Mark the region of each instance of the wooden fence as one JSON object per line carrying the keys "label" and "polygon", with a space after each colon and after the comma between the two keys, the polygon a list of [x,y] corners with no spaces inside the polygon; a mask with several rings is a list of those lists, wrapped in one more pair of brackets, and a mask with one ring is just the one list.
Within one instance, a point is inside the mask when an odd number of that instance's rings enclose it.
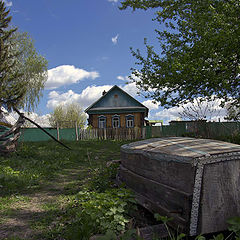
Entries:
{"label": "wooden fence", "polygon": [[79,129],[78,138],[80,140],[92,140],[90,139],[104,140],[108,139],[115,140],[133,140],[144,139],[146,136],[146,129],[144,128],[138,128],[134,127],[136,128],[115,128],[95,129]]}
{"label": "wooden fence", "polygon": [[[188,136],[207,138],[212,138],[214,139],[229,136],[235,136],[236,134],[240,134],[240,122],[206,123],[191,123],[193,122],[182,123],[180,122],[174,125],[154,126],[149,126],[141,128],[118,128],[96,129],[66,128],[61,129],[53,128],[45,128],[46,131],[60,140],[74,141],[83,140],[104,140],[108,139],[117,140],[138,140],[155,137],[169,137],[173,136],[177,137]],[[47,141],[52,139],[41,130],[37,128],[26,128],[21,130],[21,134],[20,141],[24,142],[25,141]]]}

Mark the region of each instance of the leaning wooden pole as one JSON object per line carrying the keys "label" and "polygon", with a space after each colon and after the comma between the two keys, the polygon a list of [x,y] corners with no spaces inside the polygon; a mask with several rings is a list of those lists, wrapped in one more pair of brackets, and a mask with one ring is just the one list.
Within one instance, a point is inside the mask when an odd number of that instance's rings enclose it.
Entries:
{"label": "leaning wooden pole", "polygon": [[22,116],[20,114],[18,121],[7,131],[1,135],[0,136],[0,143],[1,141],[0,148],[0,154],[7,154],[11,152],[14,152],[16,149],[17,140],[19,139],[20,135],[20,129],[23,124],[24,124],[24,120]]}
{"label": "leaning wooden pole", "polygon": [[19,112],[19,110],[15,108],[14,107],[14,111],[15,111],[21,116],[36,126],[44,132],[49,136],[55,141],[66,148],[70,150],[72,149],[70,148],[61,142],[56,139],[55,137],[50,134],[44,129],[39,125],[32,120],[25,116],[24,115],[23,113]]}

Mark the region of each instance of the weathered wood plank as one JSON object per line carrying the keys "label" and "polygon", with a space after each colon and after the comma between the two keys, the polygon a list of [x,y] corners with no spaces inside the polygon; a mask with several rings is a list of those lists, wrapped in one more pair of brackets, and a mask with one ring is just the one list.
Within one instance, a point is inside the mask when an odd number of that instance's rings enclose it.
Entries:
{"label": "weathered wood plank", "polygon": [[21,127],[24,123],[24,121],[20,116],[18,120],[8,131],[7,131],[1,135],[0,134],[0,139],[3,139],[11,135],[11,134],[15,134],[13,133],[18,132]]}
{"label": "weathered wood plank", "polygon": [[[149,226],[142,228],[139,229],[139,234],[142,239],[146,240],[150,240],[158,238],[158,239],[167,237],[168,235],[168,233],[166,227],[165,228],[164,224],[159,224],[157,225]],[[133,239],[135,239],[134,237]]]}
{"label": "weathered wood plank", "polygon": [[130,153],[121,152],[121,163],[125,168],[130,170],[135,173],[150,179],[188,193],[192,193],[193,191],[194,183],[195,167],[190,164],[173,161],[166,160],[166,156],[161,160],[152,159],[150,154],[148,157],[144,155],[135,153],[130,154]]}
{"label": "weathered wood plank", "polygon": [[208,139],[200,139],[177,137],[170,137],[166,138],[160,138],[150,139],[132,143],[127,145],[122,146],[121,150],[127,153],[132,153],[151,154],[152,156],[156,155],[155,157],[159,156],[160,158],[164,154],[169,156],[173,160],[184,162],[186,160],[190,163],[194,158],[198,158],[211,155],[212,154],[219,154],[229,152],[234,152],[240,151],[240,145],[214,140]]}
{"label": "weathered wood plank", "polygon": [[200,213],[200,219],[199,232],[205,233],[214,232],[225,230],[228,228],[227,221],[230,217],[240,216],[240,163],[239,159],[234,161],[229,161],[213,164],[206,165],[204,171],[202,194]]}
{"label": "weathered wood plank", "polygon": [[[227,220],[231,217],[240,215],[240,145],[207,139],[178,138],[174,137],[173,138],[151,139],[132,143],[121,147],[121,158],[122,166],[119,172],[119,177],[121,181],[126,182],[126,185],[135,191],[139,203],[153,212],[158,212],[169,217],[173,216],[173,212],[177,212],[174,217],[173,226],[179,226],[192,236],[202,233],[209,233],[218,231],[227,230]],[[181,208],[182,213],[178,213]]]}
{"label": "weathered wood plank", "polygon": [[146,178],[136,174],[125,168],[121,166],[119,170],[120,181],[124,182],[127,186],[137,193],[148,199],[149,204],[157,205],[158,209],[164,209],[163,214],[167,213],[174,216],[176,218],[178,218],[179,222],[186,224],[189,220],[189,215],[191,208],[191,203],[192,195],[179,190]]}

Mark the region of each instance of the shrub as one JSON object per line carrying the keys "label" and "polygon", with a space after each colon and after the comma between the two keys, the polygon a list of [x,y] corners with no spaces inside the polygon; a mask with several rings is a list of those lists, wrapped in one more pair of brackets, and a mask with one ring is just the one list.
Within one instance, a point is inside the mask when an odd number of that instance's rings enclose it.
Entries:
{"label": "shrub", "polygon": [[101,167],[92,170],[92,175],[91,179],[88,184],[88,187],[92,190],[100,192],[103,192],[110,188],[113,188],[114,184],[114,179],[116,178],[117,170],[119,166],[119,164],[115,163],[113,165],[112,163],[109,167],[103,166],[99,166]]}
{"label": "shrub", "polygon": [[112,189],[101,193],[94,191],[90,191],[86,189],[78,193],[70,202],[66,209],[65,222],[63,225],[65,226],[64,235],[66,239],[88,239],[91,235],[96,234],[103,234],[110,230],[116,234],[124,232],[127,227],[129,220],[128,212],[135,202],[134,198],[131,192],[123,188],[118,189]]}

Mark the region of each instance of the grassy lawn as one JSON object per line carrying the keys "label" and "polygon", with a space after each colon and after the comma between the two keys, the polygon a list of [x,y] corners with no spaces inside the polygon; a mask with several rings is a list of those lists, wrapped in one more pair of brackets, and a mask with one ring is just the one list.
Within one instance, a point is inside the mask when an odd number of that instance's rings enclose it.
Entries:
{"label": "grassy lawn", "polygon": [[0,157],[0,239],[82,239],[87,239],[93,234],[105,232],[109,229],[113,229],[120,232],[129,222],[125,214],[128,209],[128,201],[131,200],[131,194],[125,190],[113,188],[112,177],[116,171],[116,167],[114,164],[109,168],[105,168],[108,161],[120,159],[120,146],[128,142],[110,141],[82,141],[78,142],[65,142],[72,150],[70,151],[53,142],[29,143],[20,144],[17,152],[7,157]]}

